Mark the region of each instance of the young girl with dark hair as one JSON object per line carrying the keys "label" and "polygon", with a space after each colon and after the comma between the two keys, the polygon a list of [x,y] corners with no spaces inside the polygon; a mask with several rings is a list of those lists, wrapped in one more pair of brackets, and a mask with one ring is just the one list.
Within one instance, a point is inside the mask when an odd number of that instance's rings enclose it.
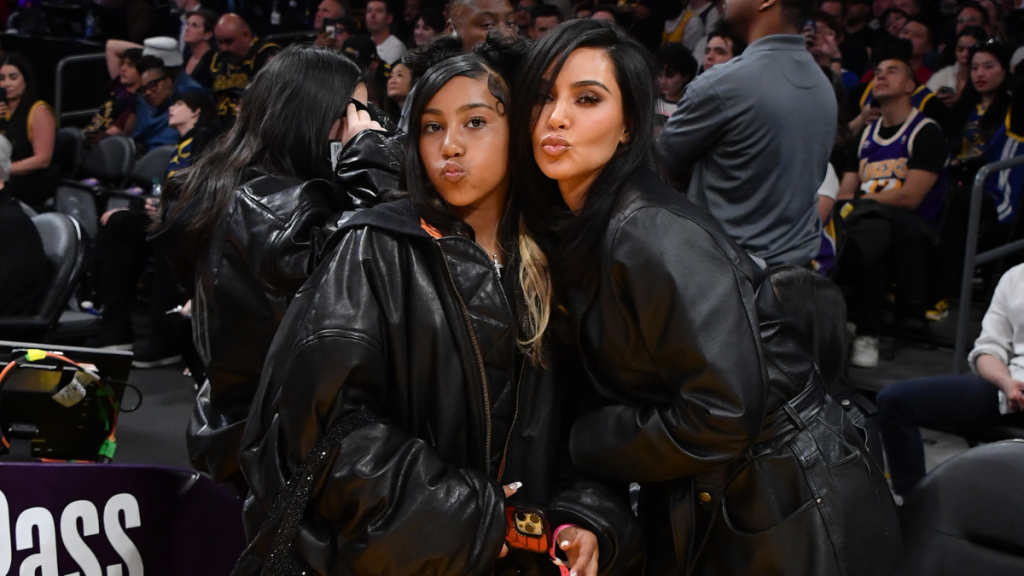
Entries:
{"label": "young girl with dark hair", "polygon": [[[365,112],[350,103],[360,70],[346,57],[317,47],[293,46],[281,52],[253,80],[246,91],[245,104],[229,132],[215,141],[194,164],[176,174],[165,188],[165,212],[153,237],[154,245],[166,251],[176,276],[192,301],[193,341],[206,368],[207,383],[201,388],[185,440],[195,469],[209,472],[217,482],[232,482],[240,493],[248,491],[238,465],[238,446],[272,338],[295,293],[313,271],[321,241],[336,224],[336,213],[353,208],[353,183],[376,182],[366,172],[388,172],[399,160],[390,156],[386,136]],[[347,168],[334,177],[330,153],[331,140],[344,142],[339,163]]]}
{"label": "young girl with dark hair", "polygon": [[551,241],[556,292],[569,311],[588,379],[612,404],[585,413],[574,422],[570,440],[571,461],[581,469],[614,481],[640,482],[639,515],[647,540],[648,574],[886,574],[893,570],[900,536],[894,506],[880,471],[868,464],[860,436],[836,403],[828,400],[799,327],[783,313],[763,272],[709,217],[662,181],[651,165],[654,104],[653,71],[642,47],[615,26],[587,20],[570,22],[534,45],[524,63],[512,111],[515,175],[513,186],[528,192],[530,228]]}
{"label": "young girl with dark hair", "polygon": [[56,135],[56,120],[52,108],[45,102],[37,99],[37,89],[35,75],[29,62],[20,54],[10,53],[0,59],[0,87],[5,93],[5,101],[0,104],[0,131],[12,144],[10,178],[5,185],[10,195],[33,207],[38,208],[55,193],[58,176],[58,168],[52,161]]}
{"label": "young girl with dark hair", "polygon": [[[308,478],[320,487],[311,496],[289,554],[318,573],[414,575],[555,575],[554,552],[542,554],[517,547],[508,530],[524,507],[545,509],[549,527],[531,540],[565,555],[560,561],[579,576],[639,574],[643,568],[638,527],[625,497],[574,472],[565,453],[563,412],[582,397],[575,385],[578,374],[547,330],[551,309],[547,260],[521,222],[518,195],[510,189],[507,52],[483,46],[484,54],[457,55],[434,65],[419,81],[412,102],[402,186],[409,198],[356,213],[333,238],[332,252],[297,296],[278,332],[243,442],[242,463],[254,491],[246,503],[247,532],[254,535],[276,500],[289,493],[303,461],[323,462],[323,475]],[[277,527],[272,521],[253,543],[235,573],[255,573],[268,556]],[[325,436],[336,439],[333,451],[317,448]]]}

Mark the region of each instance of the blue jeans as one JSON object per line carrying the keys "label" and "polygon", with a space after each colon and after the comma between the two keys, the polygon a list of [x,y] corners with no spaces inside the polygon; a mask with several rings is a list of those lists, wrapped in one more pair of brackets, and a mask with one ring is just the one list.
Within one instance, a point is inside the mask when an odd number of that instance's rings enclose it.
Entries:
{"label": "blue jeans", "polygon": [[925,457],[919,427],[946,430],[951,429],[957,433],[964,433],[977,428],[995,424],[1024,424],[1024,414],[1000,415],[998,409],[998,387],[975,375],[948,375],[915,379],[888,386],[878,394],[876,401],[879,414],[883,442],[895,491],[902,496],[907,494],[925,474]]}

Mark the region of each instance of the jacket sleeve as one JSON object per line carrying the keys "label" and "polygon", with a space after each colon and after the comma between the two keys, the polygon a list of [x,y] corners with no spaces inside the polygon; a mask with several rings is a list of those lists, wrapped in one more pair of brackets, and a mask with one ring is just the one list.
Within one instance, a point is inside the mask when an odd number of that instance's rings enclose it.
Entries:
{"label": "jacket sleeve", "polygon": [[[478,471],[447,466],[430,444],[384,418],[359,428],[345,438],[313,496],[295,544],[302,558],[318,573],[352,573],[397,576],[482,574],[495,561],[504,538],[504,498],[500,486]],[[242,444],[241,462],[252,492],[246,504],[246,526],[250,539],[294,472],[309,455],[318,438],[343,418],[361,411],[386,415],[388,376],[393,373],[385,351],[377,293],[386,286],[372,281],[359,247],[362,230],[348,233],[331,260],[325,262],[289,308],[272,346]],[[385,279],[393,292],[402,278]]]}
{"label": "jacket sleeve", "polygon": [[764,370],[761,357],[752,283],[739,272],[712,234],[694,222],[662,208],[643,208],[628,216],[615,233],[611,246],[611,274],[617,312],[627,318],[629,337],[639,339],[651,363],[668,390],[666,402],[609,406],[580,417],[573,429],[570,443],[573,461],[584,470],[610,478],[643,482],[661,481],[702,472],[736,458],[753,443],[761,427],[765,403]]}
{"label": "jacket sleeve", "polygon": [[398,189],[399,172],[402,163],[404,136],[394,135],[375,130],[364,130],[355,136],[342,150],[339,156],[335,171],[342,190],[347,196],[353,207],[357,209],[371,207],[379,202],[382,194],[387,191]]}
{"label": "jacket sleeve", "polygon": [[[250,261],[263,263],[266,267],[261,275],[266,290],[271,293],[291,298],[307,280],[314,270],[317,254],[317,245],[321,230],[330,224],[332,209],[330,198],[332,191],[327,183],[322,181],[312,181],[302,185],[297,209],[290,216],[288,221],[267,230],[275,235],[267,258],[252,257]],[[257,246],[260,242],[253,242],[252,246]]]}
{"label": "jacket sleeve", "polygon": [[720,131],[728,119],[728,110],[721,98],[706,78],[698,77],[686,88],[676,110],[668,120],[658,140],[658,150],[662,166],[674,178],[682,178],[696,161],[708,151],[720,135]]}
{"label": "jacket sleeve", "polygon": [[1011,309],[1010,297],[1013,292],[1021,289],[1021,280],[1024,276],[1024,268],[1018,267],[1010,270],[1001,278],[994,292],[992,301],[982,320],[982,331],[968,357],[969,365],[974,373],[978,375],[977,358],[986,354],[996,357],[1008,366],[1015,355],[1014,332],[1014,317],[1024,315],[1024,311]]}

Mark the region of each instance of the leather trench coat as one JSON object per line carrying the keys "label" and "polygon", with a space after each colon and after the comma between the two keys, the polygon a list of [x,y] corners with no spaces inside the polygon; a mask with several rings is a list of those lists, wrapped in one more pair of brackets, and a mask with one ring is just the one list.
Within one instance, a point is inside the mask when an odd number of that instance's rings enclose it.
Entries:
{"label": "leather trench coat", "polygon": [[292,298],[313,271],[324,244],[343,217],[353,209],[371,206],[384,191],[396,188],[403,137],[369,130],[357,134],[341,151],[336,168],[336,183],[319,180],[306,182],[252,174],[252,179],[237,190],[209,239],[199,245],[186,241],[183,231],[190,217],[187,211],[151,238],[166,245],[174,274],[193,303],[193,340],[206,367],[207,381],[200,389],[185,438],[193,468],[210,474],[216,482],[231,482],[242,495],[247,490],[238,467],[238,445],[272,338]]}
{"label": "leather trench coat", "polygon": [[[538,369],[517,351],[514,304],[487,254],[475,242],[460,236],[431,237],[420,226],[420,219],[410,201],[403,200],[356,213],[332,239],[337,245],[295,297],[275,338],[243,439],[241,464],[252,491],[245,504],[245,527],[250,539],[258,532],[275,500],[321,436],[339,422],[369,412],[376,417],[345,437],[313,494],[292,550],[317,573],[383,575],[558,574],[548,556],[515,550],[499,561],[506,526],[503,484],[523,482],[511,502],[545,508],[553,529],[566,522],[581,525],[599,536],[601,574],[640,574],[643,560],[639,525],[629,506],[624,484],[614,489],[575,472],[567,455],[566,398],[589,392],[585,380],[557,354],[549,371]],[[236,574],[255,573],[271,542],[253,544],[253,566],[236,566]]]}
{"label": "leather trench coat", "polygon": [[649,575],[715,574],[874,575],[891,573],[899,553],[900,535],[893,502],[880,470],[869,459],[859,432],[825,393],[809,350],[811,345],[796,323],[784,316],[764,272],[711,219],[667,185],[652,170],[639,169],[622,187],[601,248],[599,283],[589,290],[570,290],[568,300],[586,370],[597,389],[616,403],[580,416],[571,433],[571,456],[581,469],[613,479],[641,482],[639,513],[647,542]]}

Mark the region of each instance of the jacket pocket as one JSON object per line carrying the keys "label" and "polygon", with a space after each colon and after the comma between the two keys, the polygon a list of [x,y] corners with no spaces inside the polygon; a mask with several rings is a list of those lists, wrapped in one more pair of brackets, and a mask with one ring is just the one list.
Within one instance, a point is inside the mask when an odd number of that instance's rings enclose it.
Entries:
{"label": "jacket pocket", "polygon": [[833,533],[844,574],[848,576],[889,574],[894,568],[900,548],[901,537],[893,503],[884,480],[862,450],[856,450],[851,454],[827,466],[832,485],[829,495],[823,498],[831,513]]}
{"label": "jacket pocket", "polygon": [[824,529],[824,522],[817,501],[812,498],[787,517],[768,529],[756,532],[746,532],[736,526],[731,520],[724,500],[694,574],[711,576],[725,574],[739,576],[771,574],[812,574],[816,576],[830,576],[840,574]]}

